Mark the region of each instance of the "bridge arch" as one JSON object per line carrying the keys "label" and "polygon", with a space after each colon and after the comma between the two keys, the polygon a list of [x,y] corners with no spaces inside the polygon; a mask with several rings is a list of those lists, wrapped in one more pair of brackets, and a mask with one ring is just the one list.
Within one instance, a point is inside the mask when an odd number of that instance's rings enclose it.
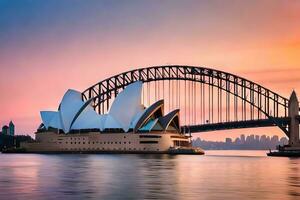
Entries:
{"label": "bridge arch", "polygon": [[[242,121],[258,119],[267,119],[271,120],[288,135],[287,123],[281,123],[278,118],[288,118],[288,99],[252,81],[230,73],[210,68],[193,66],[169,65],[167,66],[158,66],[136,69],[121,73],[101,81],[85,90],[82,94],[83,100],[93,101],[93,106],[98,113],[103,113],[107,110],[112,99],[126,86],[138,80],[146,83],[168,81],[170,86],[170,81],[189,83],[189,87],[194,87],[190,83],[195,83],[199,84],[198,88],[194,86],[195,92],[200,93],[199,98],[207,95],[208,101],[204,99],[203,102],[209,102],[209,114],[213,117],[215,104],[217,104],[218,110],[222,112],[224,105],[221,100],[225,101],[225,110],[226,114],[217,114],[220,122],[224,121],[229,122],[232,115],[230,112],[230,107],[234,107],[232,110],[240,113]],[[211,116],[209,116],[208,124],[210,122]],[[234,117],[234,121],[240,120]],[[155,90],[158,88],[155,84]],[[235,112],[233,116],[238,115]],[[170,95],[170,88],[168,90]],[[193,95],[197,97],[198,94]],[[178,98],[180,102],[181,97]],[[226,98],[225,100],[221,98]]]}

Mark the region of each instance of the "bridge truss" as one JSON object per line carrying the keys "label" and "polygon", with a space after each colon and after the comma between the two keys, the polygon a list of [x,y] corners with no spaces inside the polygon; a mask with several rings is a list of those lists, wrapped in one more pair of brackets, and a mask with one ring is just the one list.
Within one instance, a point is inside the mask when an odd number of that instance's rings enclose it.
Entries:
{"label": "bridge truss", "polygon": [[148,106],[160,99],[165,99],[165,110],[168,111],[179,108],[181,111],[181,123],[183,131],[195,132],[211,130],[216,130],[232,128],[244,128],[262,126],[277,126],[289,136],[288,127],[289,122],[288,115],[288,99],[256,83],[236,75],[222,71],[203,67],[174,65],[172,66],[158,66],[146,68],[142,68],[129,71],[113,76],[94,85],[85,90],[82,94],[83,100],[91,100],[94,108],[99,114],[103,114],[107,112],[113,100],[124,87],[136,81],[141,81],[144,83],[142,95],[142,103]]}

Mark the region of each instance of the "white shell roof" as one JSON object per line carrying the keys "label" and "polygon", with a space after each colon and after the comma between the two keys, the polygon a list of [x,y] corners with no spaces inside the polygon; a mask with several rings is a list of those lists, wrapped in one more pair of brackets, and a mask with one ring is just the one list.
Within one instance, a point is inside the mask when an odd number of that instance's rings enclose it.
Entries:
{"label": "white shell roof", "polygon": [[146,109],[143,108],[145,107],[141,105],[140,111],[134,116],[132,122],[131,120],[130,127],[128,127],[133,129],[136,125],[136,124],[145,111]]}
{"label": "white shell roof", "polygon": [[60,113],[62,121],[63,129],[65,133],[69,132],[71,124],[75,116],[80,109],[84,104],[84,103],[82,100],[81,93],[77,91],[70,89],[65,93],[65,94],[61,102],[60,107],[59,113]]}
{"label": "white shell roof", "polygon": [[71,130],[86,129],[99,129],[102,131],[104,128],[105,116],[101,115],[100,115],[93,109],[91,105],[89,105],[83,109],[77,118],[74,122],[71,127]]}
{"label": "white shell roof", "polygon": [[[148,115],[158,109],[162,109],[163,101],[161,100],[153,104],[145,110],[141,103],[142,81],[138,81],[129,85],[121,92],[118,95],[115,99],[108,113],[103,115],[99,115],[88,102],[83,102],[80,92],[71,89],[66,92],[61,102],[58,112],[52,111],[41,111],[41,117],[44,125],[47,130],[50,127],[59,129],[63,129],[66,134],[71,130],[90,129],[99,129],[102,131],[106,129],[123,129],[126,133],[131,128],[135,129],[138,122],[144,118],[150,116],[145,116],[149,111]],[[159,124],[157,119],[155,119],[142,127],[141,130],[149,130],[156,129]]]}
{"label": "white shell roof", "polygon": [[104,129],[112,129],[116,128],[120,129],[118,128],[122,129],[122,125],[112,116],[108,114],[104,116],[106,117],[105,118]]}
{"label": "white shell roof", "polygon": [[135,119],[134,118],[138,113],[142,111],[141,108],[141,99],[142,83],[141,81],[137,81],[127,86],[123,91],[118,94],[111,107],[108,114],[109,116],[113,117],[114,120],[118,122],[118,123],[125,132],[129,131],[131,121]]}
{"label": "white shell roof", "polygon": [[57,112],[53,111],[41,111],[40,113],[44,126],[48,129],[50,122]]}
{"label": "white shell roof", "polygon": [[63,129],[62,123],[61,119],[60,114],[59,112],[54,112],[54,114],[52,118],[49,123],[49,127],[60,129]]}

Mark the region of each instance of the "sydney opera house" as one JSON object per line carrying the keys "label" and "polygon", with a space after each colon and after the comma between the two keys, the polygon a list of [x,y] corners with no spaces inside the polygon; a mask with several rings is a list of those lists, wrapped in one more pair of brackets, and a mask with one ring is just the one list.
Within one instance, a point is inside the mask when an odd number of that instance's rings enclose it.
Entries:
{"label": "sydney opera house", "polygon": [[142,82],[138,81],[129,85],[121,92],[116,97],[107,113],[102,115],[98,114],[93,108],[90,101],[84,102],[80,92],[71,89],[67,91],[63,97],[59,106],[58,111],[41,111],[41,115],[42,123],[36,133],[36,141],[29,143],[23,143],[22,146],[28,152],[92,152],[146,153],[168,153],[171,149],[186,148],[191,148],[189,137],[180,132],[179,117],[179,109],[173,111],[164,115],[164,100],[159,100],[146,108],[141,104]]}

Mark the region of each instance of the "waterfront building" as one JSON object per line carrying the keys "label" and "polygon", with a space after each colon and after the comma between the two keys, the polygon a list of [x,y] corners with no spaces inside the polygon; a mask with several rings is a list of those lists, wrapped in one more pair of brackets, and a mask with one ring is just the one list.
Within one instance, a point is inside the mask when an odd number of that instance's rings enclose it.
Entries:
{"label": "waterfront building", "polygon": [[259,135],[255,135],[255,141],[258,142],[259,142],[260,138],[260,136]]}
{"label": "waterfront building", "polygon": [[8,135],[9,133],[9,127],[6,125],[5,124],[2,128],[2,134],[4,135]]}
{"label": "waterfront building", "polygon": [[187,148],[192,149],[189,137],[181,133],[179,121],[179,109],[174,110],[164,115],[164,100],[159,100],[146,108],[141,102],[142,82],[138,81],[129,85],[121,92],[117,96],[114,100],[109,110],[106,114],[98,114],[93,108],[92,103],[93,99],[84,102],[80,92],[73,90],[68,90],[62,99],[58,111],[41,111],[41,115],[42,123],[36,133],[36,142],[20,144],[28,151],[33,152],[117,152],[136,153],[140,152],[145,153],[167,153],[170,149]]}
{"label": "waterfront building", "polygon": [[9,126],[9,135],[14,136],[15,134],[15,126],[12,121],[10,121]]}
{"label": "waterfront building", "polygon": [[226,138],[225,141],[226,144],[231,144],[232,143],[232,139],[230,138]]}
{"label": "waterfront building", "polygon": [[245,143],[246,142],[245,135],[243,134],[239,137],[241,137],[241,143]]}

